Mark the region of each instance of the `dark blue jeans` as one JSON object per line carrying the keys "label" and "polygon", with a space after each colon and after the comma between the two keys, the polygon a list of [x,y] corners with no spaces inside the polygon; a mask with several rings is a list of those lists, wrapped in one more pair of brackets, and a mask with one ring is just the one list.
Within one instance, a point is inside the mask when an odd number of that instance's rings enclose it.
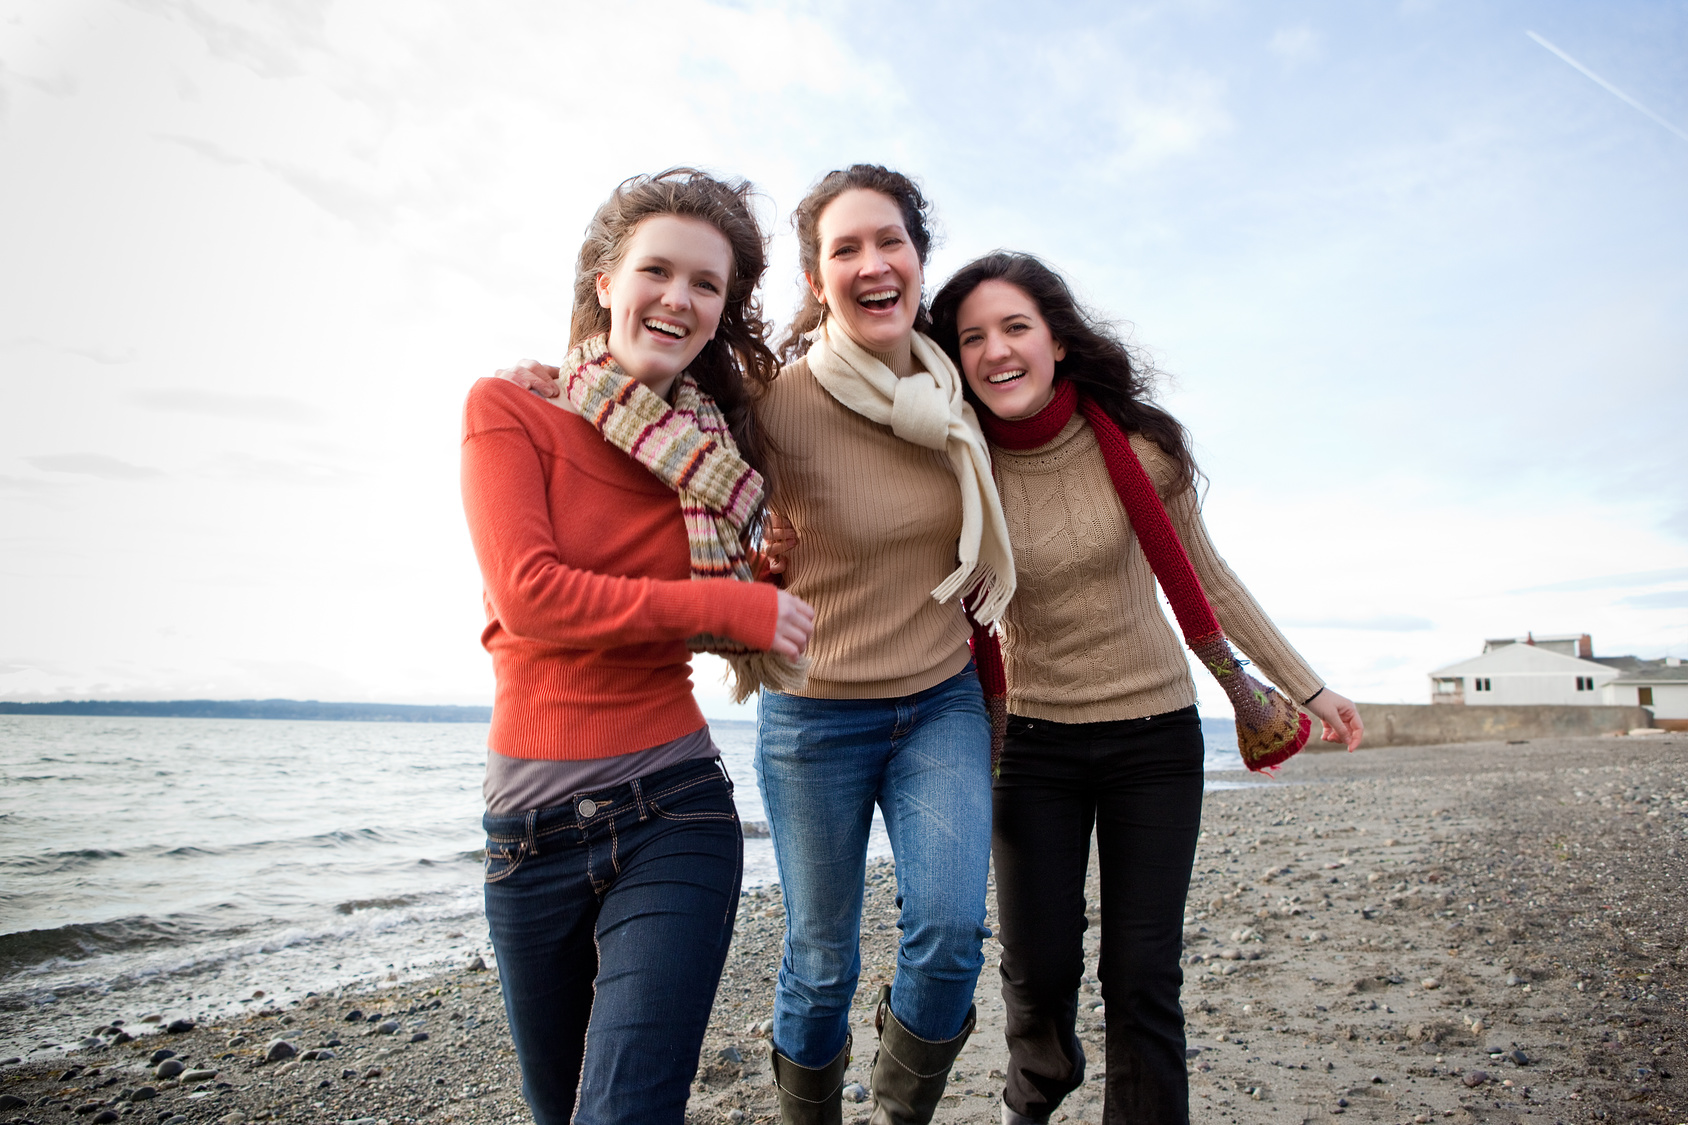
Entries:
{"label": "dark blue jeans", "polygon": [[486,910],[510,1026],[523,1076],[523,1092],[538,1125],[567,1125],[578,1104],[577,1125],[662,1122],[680,1125],[735,919],[742,871],[742,832],[727,779],[717,759],[684,762],[623,785],[575,797],[568,806],[508,816],[487,815]]}
{"label": "dark blue jeans", "polygon": [[778,1051],[803,1067],[822,1068],[843,1048],[860,969],[859,947],[866,850],[875,804],[881,809],[896,862],[901,937],[890,1005],[898,1020],[918,1037],[936,1041],[953,1038],[963,1027],[983,961],[991,814],[989,725],[976,673],[970,668],[933,687],[903,698],[820,700],[764,691],[760,698],[756,763],[784,892],[787,934],[775,995],[773,1040]]}

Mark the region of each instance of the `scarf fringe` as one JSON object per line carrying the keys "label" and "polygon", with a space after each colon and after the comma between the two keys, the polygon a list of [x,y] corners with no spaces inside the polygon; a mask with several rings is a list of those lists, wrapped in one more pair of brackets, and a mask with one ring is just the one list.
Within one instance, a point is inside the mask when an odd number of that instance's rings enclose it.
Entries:
{"label": "scarf fringe", "polygon": [[992,567],[980,561],[970,568],[963,563],[930,593],[933,598],[941,603],[959,595],[966,604],[970,620],[989,629],[994,629],[1006,612],[1014,591],[1013,584],[1003,582]]}
{"label": "scarf fringe", "polygon": [[1311,719],[1273,687],[1262,683],[1246,672],[1222,633],[1201,638],[1200,644],[1191,644],[1192,650],[1214,676],[1232,703],[1235,717],[1239,751],[1247,768],[1256,772],[1269,771],[1305,747],[1311,732]]}

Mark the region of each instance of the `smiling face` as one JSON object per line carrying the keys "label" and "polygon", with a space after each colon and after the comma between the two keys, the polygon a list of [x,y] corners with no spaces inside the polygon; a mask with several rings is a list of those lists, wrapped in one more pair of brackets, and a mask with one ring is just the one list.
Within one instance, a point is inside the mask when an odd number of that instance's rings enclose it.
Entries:
{"label": "smiling face", "polygon": [[907,347],[920,304],[923,273],[919,255],[907,231],[900,206],[887,195],[868,189],[853,189],[842,193],[828,205],[816,221],[819,240],[818,274],[805,274],[806,280],[833,319],[855,343],[873,352],[886,353]]}
{"label": "smiling face", "polygon": [[962,372],[977,399],[997,417],[1007,420],[1027,419],[1042,410],[1052,398],[1055,364],[1066,357],[1066,348],[1056,340],[1032,297],[1011,282],[993,278],[981,283],[958,305],[957,330]]}
{"label": "smiling face", "polygon": [[597,275],[598,302],[610,310],[609,352],[628,375],[665,398],[672,384],[714,336],[722,315],[733,268],[732,250],[726,236],[713,225],[700,219],[659,213],[640,221],[628,237],[620,260],[611,271]]}

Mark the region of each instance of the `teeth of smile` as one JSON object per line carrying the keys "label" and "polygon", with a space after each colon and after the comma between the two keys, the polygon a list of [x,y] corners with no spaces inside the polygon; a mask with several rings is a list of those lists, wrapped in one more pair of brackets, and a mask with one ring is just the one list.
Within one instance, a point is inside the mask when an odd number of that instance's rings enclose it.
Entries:
{"label": "teeth of smile", "polygon": [[684,338],[687,334],[687,329],[651,318],[643,321],[644,326],[655,331],[672,336],[677,339]]}
{"label": "teeth of smile", "polygon": [[864,302],[876,302],[894,300],[899,294],[897,290],[893,289],[886,289],[888,290],[876,291],[864,295],[859,299]]}
{"label": "teeth of smile", "polygon": [[1025,372],[1022,368],[993,374],[987,378],[987,383],[994,385],[1010,382],[1024,376]]}

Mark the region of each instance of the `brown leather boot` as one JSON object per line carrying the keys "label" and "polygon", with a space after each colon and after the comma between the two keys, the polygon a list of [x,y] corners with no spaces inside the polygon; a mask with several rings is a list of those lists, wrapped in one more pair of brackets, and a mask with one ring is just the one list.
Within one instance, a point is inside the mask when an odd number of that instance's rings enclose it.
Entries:
{"label": "brown leather boot", "polygon": [[841,1125],[842,1113],[840,1097],[845,1073],[851,1057],[852,1038],[847,1034],[846,1043],[837,1056],[823,1068],[815,1069],[803,1067],[779,1053],[777,1049],[771,1051],[773,1075],[778,1095],[778,1106],[782,1125]]}
{"label": "brown leather boot", "polygon": [[950,1040],[937,1042],[921,1039],[900,1024],[889,1007],[890,987],[881,988],[876,1023],[880,1036],[880,1045],[872,1067],[871,1088],[875,1103],[869,1125],[928,1125],[946,1086],[949,1071],[975,1026],[977,1010],[970,1008],[962,1030]]}

